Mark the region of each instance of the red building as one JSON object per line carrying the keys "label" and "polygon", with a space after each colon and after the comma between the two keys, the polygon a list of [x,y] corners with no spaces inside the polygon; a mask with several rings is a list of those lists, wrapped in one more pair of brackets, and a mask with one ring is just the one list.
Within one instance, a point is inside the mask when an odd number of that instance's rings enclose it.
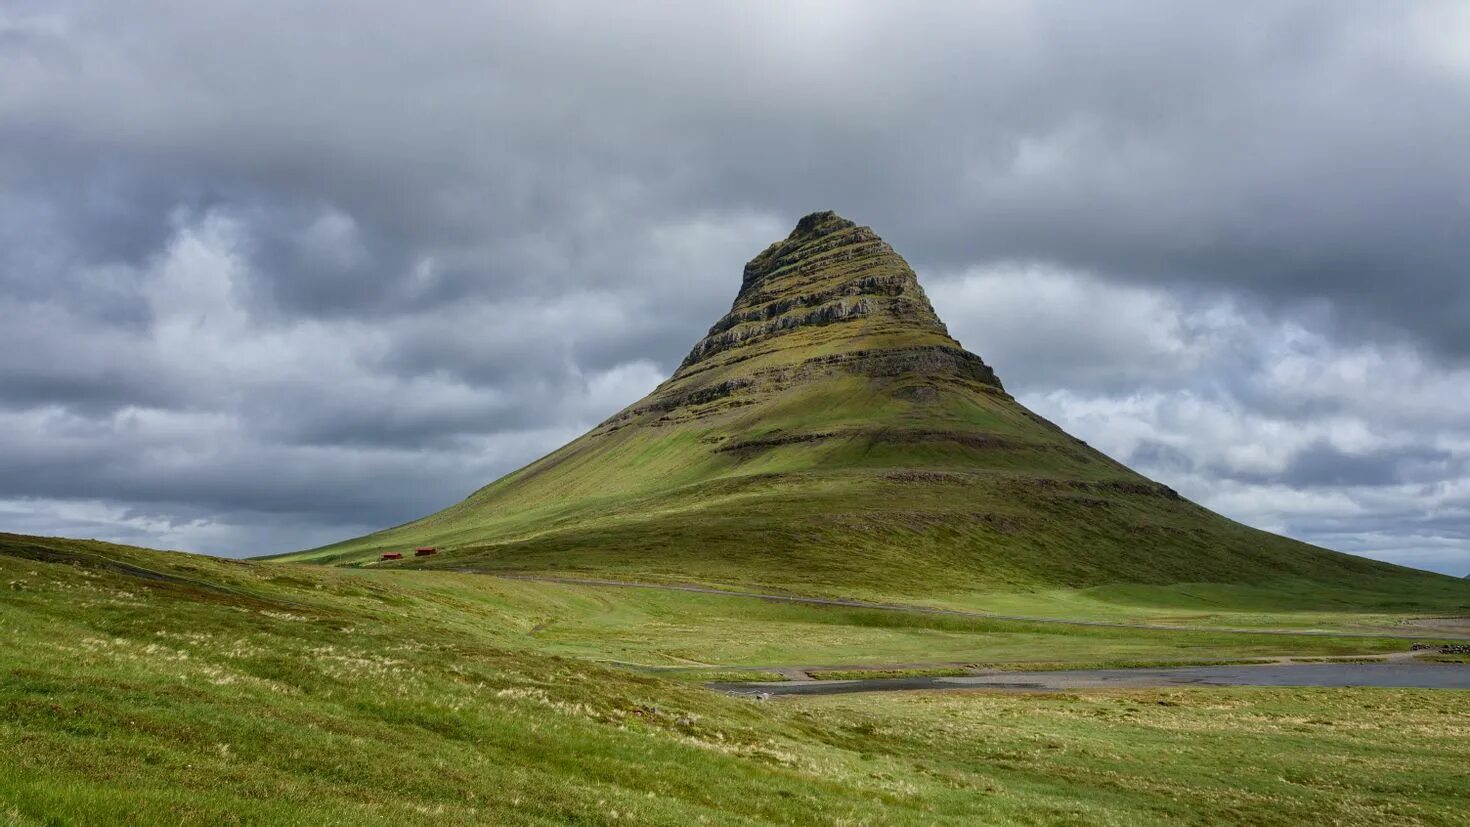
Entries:
{"label": "red building", "polygon": [[398,552],[389,552],[381,554],[380,560],[394,560],[403,559],[403,554]]}
{"label": "red building", "polygon": [[415,549],[415,556],[419,557],[433,555],[437,553],[437,547],[420,547]]}

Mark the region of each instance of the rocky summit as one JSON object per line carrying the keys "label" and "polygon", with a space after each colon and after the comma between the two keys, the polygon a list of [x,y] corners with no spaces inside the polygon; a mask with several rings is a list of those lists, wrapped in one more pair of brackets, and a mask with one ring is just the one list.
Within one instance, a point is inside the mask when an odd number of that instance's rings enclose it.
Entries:
{"label": "rocky summit", "polygon": [[840,376],[860,376],[878,380],[910,379],[892,392],[915,402],[937,401],[941,384],[957,385],[975,393],[1000,393],[1003,387],[992,369],[953,340],[927,299],[911,266],[874,232],[828,211],[806,215],[786,239],[776,242],[746,265],[740,290],[731,309],[691,350],[675,374],[645,401],[616,415],[598,430],[615,429],[657,412],[659,424],[714,417],[728,410],[768,400],[795,386]]}
{"label": "rocky summit", "polygon": [[910,598],[943,594],[1145,584],[1323,584],[1356,589],[1379,578],[1415,578],[1418,574],[1247,528],[1181,498],[1169,486],[1144,478],[1027,409],[1007,393],[993,369],[950,337],[907,262],[872,230],[827,211],[808,215],[746,265],[732,307],[689,352],[673,375],[653,392],[553,453],[496,481],[443,511],[399,527],[286,558],[336,564],[379,564],[379,557],[430,544],[441,553],[380,564],[531,572],[758,586],[804,592]]}

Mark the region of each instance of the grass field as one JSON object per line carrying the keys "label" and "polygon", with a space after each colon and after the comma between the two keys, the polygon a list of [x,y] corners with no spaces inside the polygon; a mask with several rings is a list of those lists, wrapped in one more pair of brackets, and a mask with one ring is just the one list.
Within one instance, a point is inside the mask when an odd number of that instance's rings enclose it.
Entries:
{"label": "grass field", "polygon": [[1202,657],[1251,657],[1299,654],[1329,655],[1404,650],[1409,642],[1384,638],[1341,638],[1304,635],[1257,635],[1202,631],[1168,631],[1018,622],[849,608],[796,605],[675,591],[615,589],[552,584],[509,583],[491,578],[419,574],[421,586],[440,595],[455,594],[458,601],[517,601],[537,618],[526,644],[544,652],[649,665],[702,665],[745,666],[936,662],[1006,663],[1047,661],[1097,663],[1125,660],[1190,660]]}
{"label": "grass field", "polygon": [[906,660],[925,653],[1036,660],[1037,647],[1071,658],[1297,650],[1360,652],[1404,647],[1407,642],[1164,632],[1013,625],[856,610],[832,610],[690,594],[581,588],[448,573],[353,570],[237,562],[88,543],[0,535],[0,699],[0,824],[235,823],[409,824],[482,823],[1142,824],[1461,823],[1470,712],[1463,693],[1390,690],[1177,690],[1044,696],[979,694],[817,698],[764,703],[719,695],[682,681],[597,664],[596,659],[748,664],[771,658],[843,662],[859,652]]}

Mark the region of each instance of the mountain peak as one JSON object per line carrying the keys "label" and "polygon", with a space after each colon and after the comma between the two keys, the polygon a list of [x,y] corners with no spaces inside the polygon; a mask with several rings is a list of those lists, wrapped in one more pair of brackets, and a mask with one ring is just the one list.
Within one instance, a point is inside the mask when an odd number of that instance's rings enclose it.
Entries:
{"label": "mountain peak", "polygon": [[1005,393],[993,370],[950,337],[907,262],[872,230],[827,210],[802,217],[788,237],[772,244],[746,264],[740,290],[729,310],[690,351],[675,374],[649,397],[603,423],[603,428],[617,428],[655,413],[659,422],[718,417],[737,409],[764,404],[793,388],[842,381],[844,377],[863,377],[917,398],[938,398],[942,388],[966,387],[981,393]]}
{"label": "mountain peak", "polygon": [[[869,228],[826,210],[805,215],[785,239],[775,242],[745,265],[741,288],[731,309],[690,352],[679,372],[724,353],[737,350],[739,361],[763,350],[776,338],[786,348],[805,337],[827,341],[826,350],[873,345],[875,337],[909,340],[903,344],[929,343],[960,349],[931,306],[912,268],[895,250]],[[834,329],[818,336],[812,329],[829,326]]]}
{"label": "mountain peak", "polygon": [[818,236],[833,231],[855,227],[855,222],[840,216],[835,212],[829,210],[810,213],[800,219],[788,239],[803,236]]}
{"label": "mountain peak", "polygon": [[795,272],[810,274],[816,269],[809,266],[802,270],[798,265],[811,264],[811,259],[836,248],[861,243],[878,244],[888,253],[893,253],[892,249],[868,228],[859,226],[854,222],[831,211],[812,212],[800,219],[790,234],[784,239],[773,243],[745,265],[741,290],[736,302],[737,307],[748,293],[763,287],[768,279],[777,274]]}

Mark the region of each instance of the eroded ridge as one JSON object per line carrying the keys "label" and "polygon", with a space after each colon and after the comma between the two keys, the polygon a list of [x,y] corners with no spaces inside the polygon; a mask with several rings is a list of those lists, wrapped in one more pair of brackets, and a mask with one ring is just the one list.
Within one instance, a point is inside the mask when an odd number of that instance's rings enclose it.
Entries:
{"label": "eroded ridge", "polygon": [[680,373],[715,356],[750,347],[803,329],[867,319],[854,336],[883,330],[926,333],[946,341],[950,338],[906,261],[871,230],[826,211],[805,216],[787,238],[772,245],[745,265],[741,289],[732,307],[693,348],[682,364]]}
{"label": "eroded ridge", "polygon": [[968,392],[1005,393],[993,369],[950,337],[907,262],[871,230],[828,211],[804,216],[788,237],[769,246],[745,266],[741,288],[731,308],[690,351],[674,375],[647,398],[602,423],[598,430],[606,433],[651,415],[654,425],[699,419],[751,404],[795,386],[842,376],[859,376],[890,382],[916,381],[915,386],[894,388],[901,397],[921,402],[937,398],[936,386],[964,387]]}

